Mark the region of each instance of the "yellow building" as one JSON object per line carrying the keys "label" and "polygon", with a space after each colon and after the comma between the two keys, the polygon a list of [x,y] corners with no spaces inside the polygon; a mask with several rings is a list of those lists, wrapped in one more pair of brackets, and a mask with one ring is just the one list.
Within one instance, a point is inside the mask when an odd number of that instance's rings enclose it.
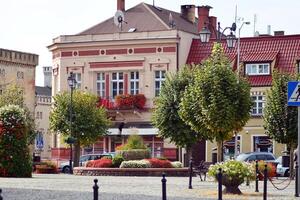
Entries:
{"label": "yellow building", "polygon": [[[276,157],[282,155],[282,151],[286,150],[286,146],[282,144],[277,143],[268,137],[264,128],[263,115],[263,111],[265,104],[267,91],[269,90],[272,84],[272,74],[274,70],[278,70],[282,72],[293,73],[297,73],[299,69],[300,53],[300,35],[284,35],[284,31],[276,31],[273,36],[271,35],[267,35],[255,37],[241,38],[240,43],[240,74],[247,77],[251,85],[251,98],[253,99],[254,103],[251,113],[251,118],[241,132],[238,133],[237,140],[238,153],[241,153],[257,151],[272,152]],[[203,43],[198,39],[194,39],[191,48],[187,62],[190,63],[200,63],[210,55],[213,44],[217,40],[210,40],[209,43]],[[225,51],[232,63],[233,70],[237,70],[237,48],[231,49],[227,48],[225,39],[221,41],[221,42]],[[235,137],[231,140],[224,143],[224,149],[225,159],[234,156]],[[205,149],[206,161],[212,161],[212,154],[216,147],[216,143],[205,142]]]}

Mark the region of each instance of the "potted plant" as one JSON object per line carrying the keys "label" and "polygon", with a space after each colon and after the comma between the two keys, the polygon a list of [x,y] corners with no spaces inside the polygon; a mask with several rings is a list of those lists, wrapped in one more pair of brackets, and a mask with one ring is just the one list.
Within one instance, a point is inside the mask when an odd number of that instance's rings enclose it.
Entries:
{"label": "potted plant", "polygon": [[51,174],[56,173],[58,172],[57,167],[55,163],[51,161],[46,161],[42,162],[38,165],[36,165],[36,173],[41,174]]}
{"label": "potted plant", "polygon": [[239,184],[240,185],[246,181],[254,180],[255,178],[255,168],[253,164],[245,162],[242,162],[234,160],[229,160],[229,161],[218,163],[215,164],[210,166],[208,171],[208,175],[215,178],[215,180],[217,180],[217,176],[221,167],[222,171],[222,185],[224,185],[225,186],[224,193],[241,194],[241,192],[239,188]]}

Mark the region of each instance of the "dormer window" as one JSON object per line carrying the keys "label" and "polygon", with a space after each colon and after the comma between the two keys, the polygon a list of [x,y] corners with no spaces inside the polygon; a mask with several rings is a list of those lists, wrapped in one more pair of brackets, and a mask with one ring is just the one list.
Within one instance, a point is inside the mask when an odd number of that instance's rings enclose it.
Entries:
{"label": "dormer window", "polygon": [[249,75],[269,75],[270,73],[270,64],[268,63],[252,63],[250,64],[246,64],[246,74]]}

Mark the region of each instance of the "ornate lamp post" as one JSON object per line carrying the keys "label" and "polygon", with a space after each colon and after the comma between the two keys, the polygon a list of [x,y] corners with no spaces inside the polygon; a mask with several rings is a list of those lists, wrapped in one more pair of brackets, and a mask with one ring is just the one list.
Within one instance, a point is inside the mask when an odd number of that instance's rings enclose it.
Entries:
{"label": "ornate lamp post", "polygon": [[68,82],[68,84],[71,90],[70,99],[70,137],[66,140],[67,144],[70,144],[70,158],[69,162],[70,170],[70,174],[74,173],[73,172],[72,163],[72,144],[74,144],[76,140],[76,139],[72,137],[73,133],[72,127],[73,117],[73,90],[74,90],[76,85],[76,81],[73,73],[71,72],[70,71],[70,75],[67,80]]}

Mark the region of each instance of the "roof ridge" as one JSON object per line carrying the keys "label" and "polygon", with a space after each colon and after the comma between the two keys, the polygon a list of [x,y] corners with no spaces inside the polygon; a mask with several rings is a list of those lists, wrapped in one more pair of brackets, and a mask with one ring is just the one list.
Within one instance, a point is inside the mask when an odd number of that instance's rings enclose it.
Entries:
{"label": "roof ridge", "polygon": [[171,29],[170,28],[160,17],[149,8],[149,6],[152,6],[148,4],[147,4],[143,2],[142,3],[151,14],[155,16],[155,18],[157,18],[167,29]]}

